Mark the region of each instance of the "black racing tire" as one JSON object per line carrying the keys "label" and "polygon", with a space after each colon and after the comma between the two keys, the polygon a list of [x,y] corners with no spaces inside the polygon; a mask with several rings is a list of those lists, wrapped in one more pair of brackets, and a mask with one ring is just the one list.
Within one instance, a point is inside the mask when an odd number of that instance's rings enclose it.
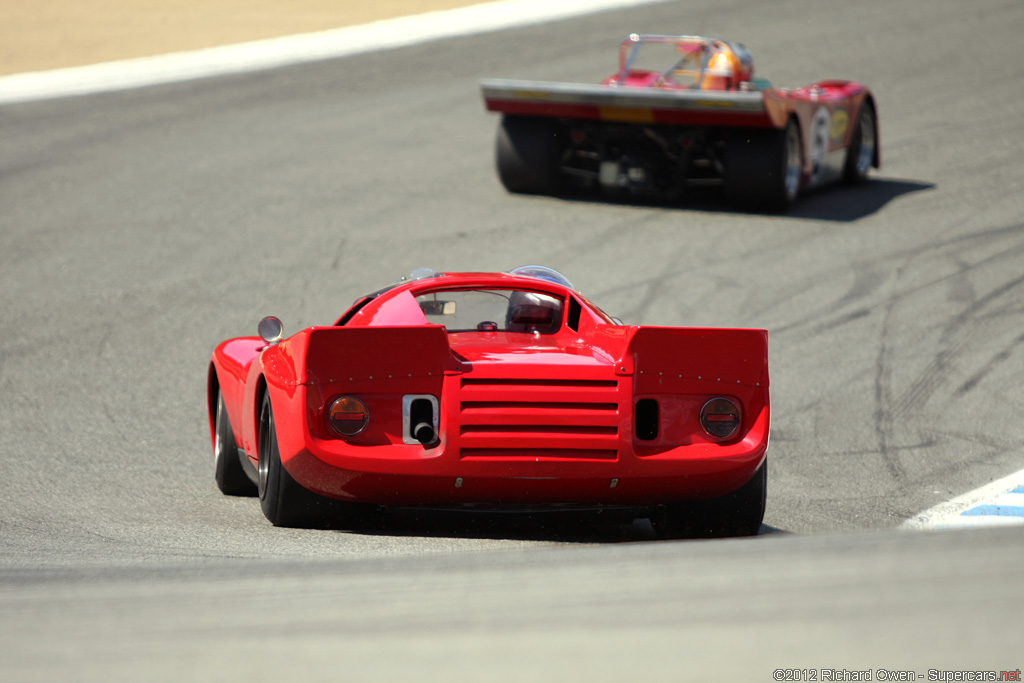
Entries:
{"label": "black racing tire", "polygon": [[258,492],[262,510],[267,519],[276,527],[300,527],[325,526],[329,521],[329,510],[331,502],[305,489],[294,480],[281,463],[274,416],[268,393],[263,400],[261,411],[258,447]]}
{"label": "black racing tire", "polygon": [[549,118],[503,115],[498,129],[496,141],[496,162],[498,175],[502,184],[509,192],[527,194],[557,194],[562,186],[561,160],[566,147],[566,131],[558,120]]}
{"label": "black racing tire", "polygon": [[651,517],[652,525],[659,536],[666,539],[736,537],[757,535],[762,524],[766,505],[767,481],[767,459],[747,483],[732,493],[707,501],[661,505]]}
{"label": "black racing tire", "polygon": [[741,129],[731,132],[726,140],[725,192],[730,201],[743,206],[774,211],[785,211],[793,205],[799,193],[803,155],[801,134],[796,120],[791,118],[782,130]]}
{"label": "black racing tire", "polygon": [[873,102],[869,99],[863,103],[856,122],[844,164],[843,181],[849,184],[860,184],[867,180],[870,169],[875,163],[877,156],[877,119]]}
{"label": "black racing tire", "polygon": [[224,402],[223,396],[218,389],[217,396],[217,406],[215,416],[214,453],[215,481],[220,491],[225,495],[238,496],[256,496],[257,487],[247,474],[241,461],[242,456],[237,448],[233,432]]}

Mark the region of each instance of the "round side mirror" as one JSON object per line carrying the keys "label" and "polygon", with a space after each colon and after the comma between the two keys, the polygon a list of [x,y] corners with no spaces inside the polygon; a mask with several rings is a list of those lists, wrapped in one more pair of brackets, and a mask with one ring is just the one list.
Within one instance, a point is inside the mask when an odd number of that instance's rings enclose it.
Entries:
{"label": "round side mirror", "polygon": [[258,323],[258,332],[260,337],[268,344],[273,344],[279,342],[283,336],[283,324],[279,319],[273,316],[266,316]]}

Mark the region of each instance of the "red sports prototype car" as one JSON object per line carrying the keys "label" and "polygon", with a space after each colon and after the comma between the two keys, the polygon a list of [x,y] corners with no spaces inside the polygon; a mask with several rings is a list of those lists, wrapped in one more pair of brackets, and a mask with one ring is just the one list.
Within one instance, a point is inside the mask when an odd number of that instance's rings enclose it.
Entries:
{"label": "red sports prototype car", "polygon": [[333,325],[308,328],[282,340],[280,322],[270,317],[260,322],[261,337],[234,338],[217,345],[209,365],[208,402],[217,484],[226,495],[259,495],[264,514],[276,526],[308,525],[323,511],[343,517],[367,503],[384,506],[617,507],[642,509],[666,537],[757,534],[762,522],[766,492],[766,452],[769,435],[769,384],[765,330],[676,328],[621,325],[587,300],[559,273],[538,265],[502,274],[472,273],[438,274],[426,269],[355,302]]}
{"label": "red sports prototype car", "polygon": [[776,89],[763,79],[754,78],[752,56],[742,45],[705,37],[632,34],[621,44],[618,71],[598,85],[587,85],[507,80],[485,80],[481,84],[487,110],[503,113],[496,144],[497,169],[501,182],[510,192],[555,194],[572,185],[600,188],[603,192],[678,198],[688,188],[723,186],[728,197],[741,203],[776,209],[787,209],[801,191],[836,181],[861,182],[880,161],[876,107],[872,94],[862,83],[829,79],[796,90]]}

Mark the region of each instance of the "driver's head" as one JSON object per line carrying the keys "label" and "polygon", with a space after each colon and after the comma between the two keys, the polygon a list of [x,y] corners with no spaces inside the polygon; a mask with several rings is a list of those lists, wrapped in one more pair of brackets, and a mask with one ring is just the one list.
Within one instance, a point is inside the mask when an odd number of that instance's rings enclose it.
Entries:
{"label": "driver's head", "polygon": [[559,327],[561,306],[558,300],[550,296],[538,293],[522,291],[514,291],[510,297],[507,312],[505,330],[509,332],[531,332],[549,333],[554,332]]}
{"label": "driver's head", "polygon": [[752,56],[743,45],[736,43],[726,43],[716,41],[706,72],[700,87],[706,90],[734,90],[739,88],[742,82],[750,81],[753,76],[753,63]]}

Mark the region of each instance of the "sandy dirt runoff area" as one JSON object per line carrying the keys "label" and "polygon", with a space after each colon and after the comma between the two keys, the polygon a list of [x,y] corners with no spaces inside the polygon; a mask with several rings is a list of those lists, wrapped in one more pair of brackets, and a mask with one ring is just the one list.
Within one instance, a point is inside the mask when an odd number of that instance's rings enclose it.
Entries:
{"label": "sandy dirt runoff area", "polygon": [[356,25],[378,20],[484,3],[470,0],[81,0],[0,0],[0,75],[53,69],[196,49]]}

